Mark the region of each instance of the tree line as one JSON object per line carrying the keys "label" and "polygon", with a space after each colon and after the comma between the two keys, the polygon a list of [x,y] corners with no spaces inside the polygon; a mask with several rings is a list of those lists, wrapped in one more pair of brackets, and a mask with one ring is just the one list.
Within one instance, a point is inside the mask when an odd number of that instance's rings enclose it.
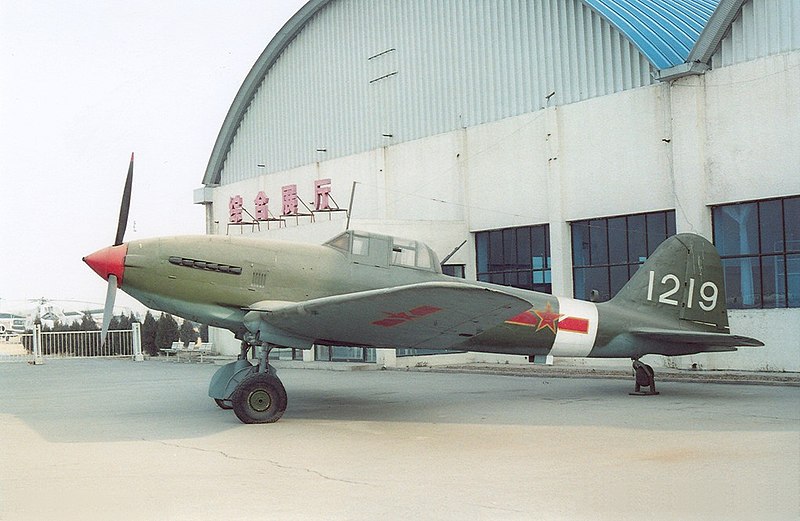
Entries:
{"label": "tree line", "polygon": [[[208,326],[184,320],[180,326],[173,316],[167,313],[161,313],[158,319],[148,310],[142,322],[135,316],[122,314],[113,316],[109,324],[109,330],[130,330],[133,323],[137,322],[141,324],[141,332],[142,348],[144,352],[152,356],[157,356],[161,348],[170,348],[174,342],[180,341],[184,346],[196,342],[198,337],[204,342],[208,342]],[[75,320],[68,324],[62,324],[58,321],[51,327],[42,323],[38,316],[33,323],[40,325],[42,332],[99,331],[100,329],[89,311],[83,313],[81,320]]]}

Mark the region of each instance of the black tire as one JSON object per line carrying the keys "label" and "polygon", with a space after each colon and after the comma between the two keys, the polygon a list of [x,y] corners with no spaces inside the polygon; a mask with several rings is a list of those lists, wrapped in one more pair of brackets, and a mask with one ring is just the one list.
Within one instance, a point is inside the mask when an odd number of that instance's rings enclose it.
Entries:
{"label": "black tire", "polygon": [[229,410],[233,408],[230,401],[226,400],[216,399],[215,397],[214,401],[218,407],[219,407],[224,410]]}
{"label": "black tire", "polygon": [[282,383],[277,377],[267,373],[257,373],[247,377],[238,385],[232,395],[230,400],[234,412],[241,421],[248,424],[257,423],[270,423],[278,421],[282,417],[287,405],[287,397],[285,389]]}

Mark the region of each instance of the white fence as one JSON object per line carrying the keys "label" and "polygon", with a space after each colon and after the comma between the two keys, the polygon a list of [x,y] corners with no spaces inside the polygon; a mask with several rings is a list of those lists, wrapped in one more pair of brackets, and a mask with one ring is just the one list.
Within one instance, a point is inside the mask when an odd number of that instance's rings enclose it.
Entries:
{"label": "white fence", "polygon": [[109,331],[103,344],[100,331],[54,332],[42,332],[38,325],[32,333],[13,336],[7,339],[0,340],[0,361],[25,361],[37,364],[43,363],[45,359],[104,357],[114,357],[131,358],[138,361],[143,360],[141,344],[141,331],[139,323],[134,323],[131,330],[121,330]]}

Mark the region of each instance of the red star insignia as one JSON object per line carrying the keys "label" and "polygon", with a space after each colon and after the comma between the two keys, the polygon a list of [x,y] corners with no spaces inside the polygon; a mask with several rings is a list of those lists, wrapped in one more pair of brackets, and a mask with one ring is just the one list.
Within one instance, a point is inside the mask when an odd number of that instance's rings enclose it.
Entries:
{"label": "red star insignia", "polygon": [[564,315],[553,312],[551,304],[548,302],[544,311],[534,310],[534,314],[539,318],[539,323],[536,329],[537,332],[545,328],[549,328],[555,335],[556,331],[556,324],[560,318]]}

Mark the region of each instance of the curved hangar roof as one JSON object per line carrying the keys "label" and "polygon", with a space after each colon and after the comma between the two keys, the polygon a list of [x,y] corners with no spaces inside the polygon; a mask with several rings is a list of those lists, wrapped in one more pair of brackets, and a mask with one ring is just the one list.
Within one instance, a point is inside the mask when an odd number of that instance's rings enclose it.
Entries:
{"label": "curved hangar roof", "polygon": [[[567,17],[580,10],[579,2],[599,16],[602,22],[610,25],[637,51],[650,67],[647,76],[658,76],[661,71],[685,66],[694,48],[693,60],[697,52],[696,46],[703,36],[707,45],[716,45],[725,28],[717,29],[713,35],[707,35],[703,32],[716,10],[725,11],[726,22],[745,0],[546,0],[535,4],[537,9],[545,11],[567,10]],[[270,42],[244,81],[226,117],[212,152],[203,181],[205,185],[220,185],[222,172],[238,130],[267,74],[295,39],[319,13],[341,0],[311,0],[292,17]],[[584,26],[572,31],[588,33],[577,37],[587,41],[600,35],[602,29],[585,14],[579,21]],[[626,86],[611,88],[611,92],[650,83],[652,79],[639,72],[640,79],[628,80]],[[594,51],[602,61],[611,59],[607,51],[600,48]],[[279,168],[285,168],[311,161],[283,161]],[[548,16],[563,17],[563,13],[538,13],[537,22]],[[535,9],[526,5],[516,5],[514,14]],[[558,46],[561,42],[540,42],[533,42],[541,46]],[[349,31],[361,31],[366,29],[351,23]],[[568,100],[561,99],[561,103],[588,98],[590,94]],[[427,136],[444,130],[433,127]],[[631,67],[636,77],[637,63],[632,63]],[[552,29],[545,19],[544,30]],[[456,9],[462,15],[470,9]],[[602,86],[594,95],[604,94]],[[495,119],[515,114],[500,114]],[[636,58],[629,57],[630,62],[635,62]],[[572,64],[564,64],[566,70]],[[718,12],[716,18],[722,18]]]}
{"label": "curved hangar roof", "polygon": [[656,69],[664,69],[684,63],[712,14],[721,0],[583,0],[587,4],[598,12],[622,32],[647,58]]}

